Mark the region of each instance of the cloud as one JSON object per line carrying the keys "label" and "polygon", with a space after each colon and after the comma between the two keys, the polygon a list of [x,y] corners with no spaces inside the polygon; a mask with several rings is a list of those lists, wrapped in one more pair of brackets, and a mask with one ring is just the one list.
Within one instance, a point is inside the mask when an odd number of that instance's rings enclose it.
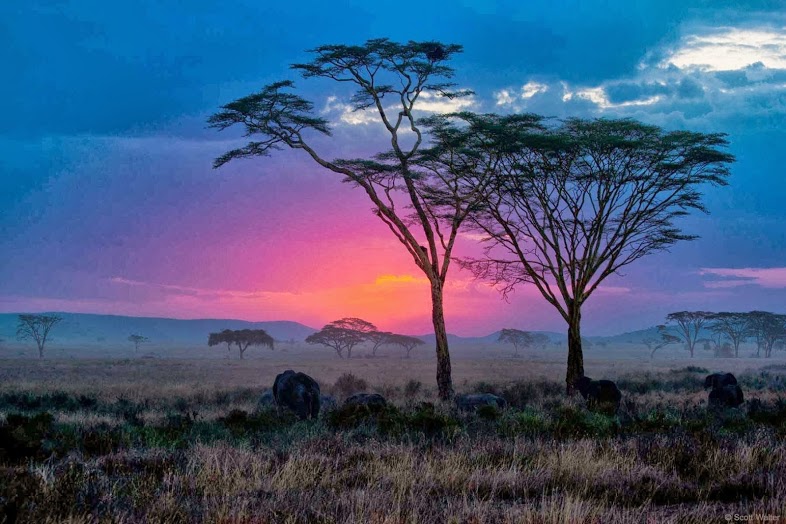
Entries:
{"label": "cloud", "polygon": [[[355,111],[351,104],[344,102],[335,95],[331,95],[326,99],[320,115],[337,118],[341,123],[352,126],[365,125],[381,123],[380,117],[375,107]],[[477,107],[478,103],[474,95],[465,96],[452,99],[428,92],[423,92],[415,103],[413,113],[424,112],[441,114],[473,109]],[[393,104],[384,108],[390,119],[394,118],[400,110],[400,106]]]}
{"label": "cloud", "polygon": [[541,82],[531,81],[527,81],[519,90],[518,95],[514,94],[512,88],[502,89],[494,93],[497,106],[513,105],[519,101],[526,101],[542,93],[546,92],[550,89],[549,85]]}
{"label": "cloud", "polygon": [[755,28],[747,29],[730,27],[716,28],[706,35],[690,35],[683,39],[674,50],[661,61],[660,66],[664,68],[673,65],[681,69],[697,69],[707,71],[726,71],[739,70],[758,63],[767,68],[774,69],[786,69],[786,34],[783,29],[777,30],[769,28]]}
{"label": "cloud", "polygon": [[758,268],[701,268],[698,273],[703,276],[708,276],[712,279],[704,282],[705,287],[715,289],[730,288],[748,285],[753,285],[765,288],[774,289],[781,289],[786,288],[786,267]]}
{"label": "cloud", "polygon": [[711,125],[716,128],[724,119],[738,126],[740,118],[755,122],[758,127],[779,127],[786,113],[786,30],[763,25],[744,27],[745,21],[740,21],[740,27],[683,26],[684,36],[671,41],[665,41],[641,57],[638,68],[628,74],[610,78],[597,83],[584,83],[558,78],[523,79],[521,91],[508,87],[495,91],[493,95],[497,106],[512,111],[532,111],[559,116],[598,116],[631,117],[670,127]]}

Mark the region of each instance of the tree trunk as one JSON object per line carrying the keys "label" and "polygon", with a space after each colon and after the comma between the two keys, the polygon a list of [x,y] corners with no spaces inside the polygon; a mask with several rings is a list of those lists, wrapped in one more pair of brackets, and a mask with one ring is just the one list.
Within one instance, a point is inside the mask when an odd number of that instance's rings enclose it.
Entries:
{"label": "tree trunk", "polygon": [[353,348],[349,347],[347,349],[347,359],[351,359],[351,355],[352,349]]}
{"label": "tree trunk", "polygon": [[436,276],[431,283],[432,313],[432,318],[436,342],[437,366],[437,373],[436,377],[437,381],[439,398],[442,400],[451,400],[454,394],[452,383],[451,368],[451,364],[444,316],[442,284]]}
{"label": "tree trunk", "polygon": [[580,327],[581,315],[580,306],[570,306],[568,313],[569,318],[568,325],[568,355],[566,381],[566,391],[568,395],[572,395],[575,390],[574,383],[584,375],[584,370],[582,346]]}
{"label": "tree trunk", "polygon": [[38,344],[39,358],[42,359],[43,359],[44,353],[44,348],[43,344]]}

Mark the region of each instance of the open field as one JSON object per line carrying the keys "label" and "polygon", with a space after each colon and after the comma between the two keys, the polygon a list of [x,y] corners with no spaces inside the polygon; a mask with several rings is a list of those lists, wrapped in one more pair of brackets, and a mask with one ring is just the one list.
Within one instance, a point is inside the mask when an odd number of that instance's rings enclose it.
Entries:
{"label": "open field", "polygon": [[[258,352],[254,358],[146,359],[0,359],[0,510],[8,522],[449,522],[723,522],[727,514],[786,517],[786,367],[781,359],[618,358],[587,358],[587,375],[616,380],[623,391],[623,408],[616,418],[588,411],[579,400],[564,398],[564,357],[557,350],[515,359],[498,348],[472,359],[470,349],[453,360],[454,381],[458,392],[494,392],[508,399],[509,409],[467,414],[433,402],[435,363],[425,351],[412,360],[395,357],[342,360],[329,353],[296,346],[285,352]],[[350,373],[387,397],[394,406],[377,413],[340,409],[312,421],[298,421],[289,414],[257,409],[257,398],[279,372],[289,368],[304,371],[319,381],[322,390],[342,399],[353,388],[336,381]],[[749,401],[741,408],[718,412],[708,410],[702,383],[706,370],[734,371]]]}

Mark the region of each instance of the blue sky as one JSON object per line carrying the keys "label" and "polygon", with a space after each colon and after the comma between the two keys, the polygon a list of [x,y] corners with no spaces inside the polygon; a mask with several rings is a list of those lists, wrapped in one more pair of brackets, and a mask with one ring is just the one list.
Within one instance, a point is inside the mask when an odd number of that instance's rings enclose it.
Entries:
{"label": "blue sky", "polygon": [[[641,261],[610,281],[605,294],[592,298],[585,315],[587,332],[612,333],[656,323],[675,309],[786,310],[786,214],[784,210],[786,150],[786,11],[784,2],[669,1],[425,2],[409,8],[393,2],[341,2],[339,8],[316,2],[180,2],[14,1],[0,3],[0,57],[9,76],[0,85],[0,259],[0,310],[55,310],[299,320],[317,325],[341,313],[364,316],[363,310],[391,297],[403,300],[419,290],[380,287],[415,285],[409,279],[379,279],[379,275],[416,275],[413,267],[358,194],[297,156],[281,154],[264,163],[242,163],[214,173],[209,164],[235,137],[205,129],[205,119],[221,105],[281,78],[292,78],[336,126],[336,139],[321,144],[329,154],[374,151],[380,131],[361,114],[345,112],[347,94],[326,83],[299,81],[287,65],[308,59],[306,50],[325,43],[360,43],[370,38],[437,40],[462,44],[465,51],[454,60],[456,83],[477,93],[463,108],[479,111],[532,111],[550,116],[631,117],[673,129],[727,132],[736,158],[730,187],[706,191],[711,215],[690,217],[683,224],[703,238]],[[507,325],[558,329],[562,324],[537,296],[523,289],[509,305],[456,271],[456,285],[447,298],[455,305],[449,331],[480,334]],[[380,325],[416,333],[430,329],[420,301],[409,316],[370,319]],[[303,300],[320,306],[302,308]]]}

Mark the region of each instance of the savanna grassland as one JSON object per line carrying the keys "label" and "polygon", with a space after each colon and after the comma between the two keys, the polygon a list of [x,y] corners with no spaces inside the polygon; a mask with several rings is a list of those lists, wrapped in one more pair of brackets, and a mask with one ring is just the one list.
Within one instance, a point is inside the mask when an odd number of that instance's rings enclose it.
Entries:
{"label": "savanna grassland", "polygon": [[[435,402],[434,361],[430,358],[356,358],[348,360],[296,348],[289,352],[261,353],[250,359],[129,359],[7,358],[0,360],[0,508],[6,522],[362,522],[385,523],[448,522],[725,522],[728,515],[786,518],[786,367],[781,361],[766,359],[587,359],[587,375],[616,380],[624,395],[619,416],[589,412],[580,400],[564,397],[564,358],[546,353],[511,359],[499,351],[494,358],[455,358],[453,370],[457,392],[492,392],[506,398],[510,407],[465,413]],[[258,398],[278,373],[289,367],[309,374],[339,400],[358,390],[381,392],[393,404],[385,409],[339,408],[309,422],[257,405]],[[740,409],[709,410],[702,380],[708,371],[734,371],[748,401]]]}

